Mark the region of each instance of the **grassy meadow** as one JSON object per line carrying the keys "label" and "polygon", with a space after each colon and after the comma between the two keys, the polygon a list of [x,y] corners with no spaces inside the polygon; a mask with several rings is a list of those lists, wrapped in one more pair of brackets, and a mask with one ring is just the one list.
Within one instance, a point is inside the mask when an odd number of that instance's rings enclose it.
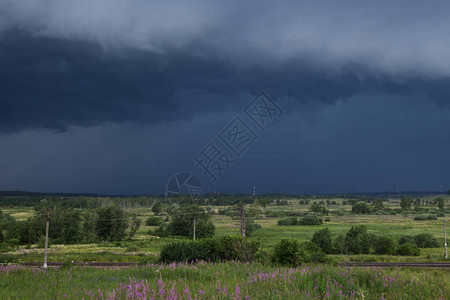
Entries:
{"label": "grassy meadow", "polygon": [[296,268],[275,267],[254,262],[250,263],[231,262],[221,263],[209,263],[201,262],[196,264],[182,263],[175,263],[167,265],[149,265],[123,269],[82,267],[56,269],[26,268],[14,266],[0,267],[0,299],[315,299],[319,298],[334,299],[445,299],[449,297],[450,270],[429,270],[382,268],[346,268],[320,265],[316,266],[303,266]]}
{"label": "grassy meadow", "polygon": [[[415,214],[377,215],[357,215],[349,214],[340,216],[329,214],[329,220],[321,225],[299,226],[278,226],[277,223],[280,217],[266,217],[267,212],[307,212],[310,205],[301,205],[297,199],[290,199],[287,205],[279,206],[271,204],[264,208],[258,205],[246,205],[246,209],[261,212],[254,219],[262,228],[255,231],[249,239],[259,241],[263,250],[270,253],[277,242],[283,238],[288,237],[303,241],[310,240],[316,231],[327,227],[331,232],[333,237],[347,232],[352,225],[366,225],[369,233],[387,236],[397,239],[403,235],[416,235],[422,233],[429,233],[437,238],[441,246],[440,248],[421,249],[421,255],[416,257],[393,256],[387,255],[333,255],[335,261],[346,261],[415,262],[444,261],[444,247],[443,218],[439,216],[438,220],[414,221]],[[186,239],[182,237],[161,237],[150,235],[149,232],[157,227],[145,226],[146,219],[154,214],[149,207],[132,207],[125,210],[136,215],[141,219],[141,226],[132,240],[128,240],[116,243],[106,242],[93,244],[71,245],[50,245],[48,262],[80,261],[115,262],[155,262],[163,245],[175,240]],[[240,235],[239,219],[223,215],[216,214],[211,217],[216,228],[215,236],[234,235]],[[6,254],[13,256],[20,262],[40,262],[43,258],[43,248],[38,248],[38,245],[19,246],[15,251],[11,251]],[[10,215],[18,220],[25,220],[33,215],[34,211],[29,207],[0,207],[1,211]],[[340,210],[351,211],[351,205],[343,205],[343,199],[333,199],[337,204],[328,207],[329,210]],[[398,199],[391,199],[385,206],[391,208],[399,208]],[[209,208],[215,212],[226,207],[222,206],[214,206]],[[315,198],[316,203],[324,200]],[[450,215],[446,214],[447,220]],[[447,202],[450,197],[446,197]]]}
{"label": "grassy meadow", "polygon": [[[328,211],[339,210],[341,214],[332,213],[322,217],[325,221],[321,225],[299,226],[280,226],[276,224],[281,217],[269,217],[286,213],[308,212],[310,205],[302,205],[298,199],[290,199],[286,205],[269,204],[265,207],[255,204],[245,206],[246,211],[252,211],[254,221],[262,227],[254,231],[248,240],[259,241],[264,255],[249,264],[235,261],[214,263],[209,262],[158,264],[158,257],[163,246],[173,241],[186,240],[186,237],[159,237],[152,234],[156,227],[145,225],[147,218],[154,215],[150,207],[126,207],[127,212],[136,215],[141,221],[141,225],[133,238],[121,241],[70,245],[50,244],[48,262],[65,262],[62,268],[42,268],[19,266],[19,262],[42,262],[44,250],[41,243],[18,247],[0,255],[0,259],[7,263],[0,266],[0,299],[315,299],[319,298],[334,299],[450,299],[450,270],[443,269],[387,268],[353,268],[336,266],[338,262],[444,262],[444,256],[442,214],[435,220],[413,221],[416,214],[409,212],[397,214],[365,215],[350,214],[351,205],[344,205],[344,199],[333,199],[335,204],[327,207]],[[369,233],[396,239],[402,236],[429,233],[438,239],[440,247],[421,249],[421,256],[403,256],[367,254],[359,255],[329,255],[331,263],[324,265],[302,265],[296,268],[273,266],[268,258],[274,249],[274,245],[286,237],[302,241],[310,241],[315,232],[328,227],[333,237],[347,233],[352,225],[366,225]],[[225,206],[209,206],[208,210],[213,212],[212,220],[216,228],[215,236],[240,235],[239,217],[217,214]],[[24,221],[35,215],[32,207],[0,207],[3,214],[8,214],[19,221]],[[122,268],[114,267],[88,267],[74,266],[69,262],[137,262],[139,266]],[[394,210],[399,207],[399,200],[392,199],[384,205]],[[316,203],[327,200],[315,199]]]}

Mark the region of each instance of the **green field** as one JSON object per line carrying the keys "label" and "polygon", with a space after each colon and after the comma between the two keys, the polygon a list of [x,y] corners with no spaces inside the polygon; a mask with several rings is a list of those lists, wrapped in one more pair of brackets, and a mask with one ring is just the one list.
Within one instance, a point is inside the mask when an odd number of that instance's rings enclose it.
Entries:
{"label": "green field", "polygon": [[[300,205],[298,199],[290,199],[288,205],[280,206],[272,204],[264,208],[258,205],[246,205],[246,210],[252,210],[260,212],[254,221],[263,227],[255,231],[249,239],[259,241],[263,250],[269,253],[273,250],[273,246],[280,240],[287,237],[303,241],[311,240],[315,232],[323,228],[329,228],[333,236],[344,234],[353,225],[366,225],[369,233],[391,237],[397,239],[403,235],[414,235],[422,233],[430,233],[438,239],[440,247],[423,249],[419,257],[410,257],[378,255],[333,255],[336,261],[384,261],[399,262],[416,261],[433,262],[444,261],[444,248],[443,217],[439,217],[438,220],[414,221],[415,214],[377,215],[355,215],[351,214],[340,216],[329,214],[329,221],[317,226],[278,226],[277,221],[281,218],[265,216],[269,212],[307,212],[310,205]],[[150,207],[132,207],[125,210],[130,213],[135,214],[141,219],[142,224],[133,239],[115,243],[105,242],[93,244],[71,245],[60,245],[54,244],[50,245],[48,260],[52,262],[76,261],[123,262],[156,261],[161,248],[169,242],[186,238],[178,237],[160,237],[149,235],[149,230],[153,230],[157,227],[145,226],[145,220],[153,214]],[[239,235],[240,220],[224,215],[213,215],[212,219],[216,228],[215,236]],[[43,260],[43,249],[35,245],[19,246],[13,251],[7,251],[7,255],[16,257],[19,262],[38,262]],[[19,221],[23,221],[34,214],[33,208],[21,207],[0,207],[1,211],[10,215]],[[331,199],[336,202],[336,205],[329,206],[329,210],[351,210],[351,205],[342,205],[343,199]],[[393,209],[398,207],[398,199],[391,199],[385,206]],[[208,208],[216,212],[227,207],[221,206],[212,206]],[[315,199],[314,202],[319,202],[323,199]]]}
{"label": "green field", "polygon": [[217,299],[314,299],[318,298],[337,299],[445,299],[450,297],[448,286],[450,282],[450,270],[431,270],[375,268],[341,268],[329,266],[302,266],[298,268],[284,268],[252,263],[227,262],[229,263],[211,263],[156,265],[119,269],[94,268],[84,267],[53,269],[28,269],[13,267],[0,267],[0,299],[7,299]]}
{"label": "green field", "polygon": [[[135,205],[121,205],[129,216],[134,215],[141,220],[141,225],[133,237],[114,242],[100,241],[93,243],[64,245],[50,241],[48,262],[64,262],[66,267],[45,269],[18,266],[22,262],[43,262],[44,251],[42,241],[35,244],[7,246],[0,254],[0,262],[9,264],[0,265],[0,299],[252,299],[444,299],[449,298],[450,270],[397,268],[347,268],[335,266],[339,262],[444,262],[444,246],[443,219],[449,217],[448,208],[439,210],[434,206],[427,207],[426,214],[440,215],[436,220],[414,221],[415,217],[420,214],[412,210],[399,212],[399,199],[393,199],[383,202],[387,210],[381,214],[353,214],[351,205],[342,198],[315,199],[307,204],[300,204],[299,199],[291,199],[279,206],[275,201],[263,207],[257,202],[245,205],[245,211],[251,213],[253,220],[262,227],[254,231],[248,240],[260,242],[260,255],[252,262],[187,263],[157,264],[162,247],[171,242],[189,239],[185,237],[159,237],[152,233],[158,227],[145,225],[147,218],[154,215],[150,207]],[[328,255],[328,265],[304,265],[292,268],[273,265],[269,260],[275,246],[282,238],[291,238],[300,242],[309,241],[318,230],[328,228],[333,238],[346,233],[353,225],[365,225],[369,234],[390,237],[397,241],[401,236],[428,233],[437,239],[439,247],[420,249],[420,256],[377,255],[371,250],[369,254],[352,255],[342,254]],[[215,237],[240,234],[240,218],[235,214],[236,206],[210,206],[206,207],[216,228]],[[299,215],[308,213],[312,202],[324,204],[329,212],[320,216],[324,222],[320,225],[278,226],[278,221],[285,215]],[[36,214],[34,207],[0,206],[3,215],[8,215],[20,222],[25,222]],[[115,268],[73,267],[71,262],[138,262],[140,267]],[[120,199],[99,199],[103,203],[119,205]],[[168,219],[164,212],[159,219]],[[230,208],[231,214],[223,213]],[[94,211],[91,207],[85,211]],[[446,196],[446,204],[450,198]]]}

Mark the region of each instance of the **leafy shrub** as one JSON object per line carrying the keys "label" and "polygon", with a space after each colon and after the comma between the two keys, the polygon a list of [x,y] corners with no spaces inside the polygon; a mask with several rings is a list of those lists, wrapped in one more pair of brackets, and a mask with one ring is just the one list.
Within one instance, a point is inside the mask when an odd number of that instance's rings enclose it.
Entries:
{"label": "leafy shrub", "polygon": [[331,213],[337,216],[342,216],[350,214],[345,210],[343,209],[339,209],[337,210],[331,211]]}
{"label": "leafy shrub", "polygon": [[211,220],[210,215],[206,213],[203,208],[195,205],[183,205],[174,211],[171,222],[168,224],[162,223],[152,234],[162,237],[169,236],[185,236],[193,238],[194,228],[193,224],[195,219],[196,225],[196,229],[195,233],[197,238],[209,238],[214,235],[215,227]]}
{"label": "leafy shrub", "polygon": [[13,263],[17,262],[17,257],[16,257],[12,255],[4,254],[0,254],[0,263]]}
{"label": "leafy shrub", "polygon": [[384,254],[391,255],[395,254],[396,250],[396,245],[395,241],[391,238],[382,236],[377,239],[375,245],[375,253],[378,254],[382,255]]}
{"label": "leafy shrub", "polygon": [[408,235],[404,235],[399,238],[398,243],[400,245],[402,245],[406,243],[411,243],[415,244],[415,240],[414,236]]}
{"label": "leafy shrub", "polygon": [[343,235],[339,235],[333,240],[332,245],[332,253],[337,254],[348,254],[348,247],[345,241],[345,236]]}
{"label": "leafy shrub", "polygon": [[303,263],[303,259],[300,253],[300,247],[299,242],[293,239],[286,238],[283,239],[275,245],[274,252],[272,258],[272,262],[282,265],[297,266]]}
{"label": "leafy shrub", "polygon": [[322,249],[323,252],[328,254],[332,253],[332,242],[331,233],[328,228],[327,228],[320,230],[315,233],[311,241]]}
{"label": "leafy shrub", "polygon": [[321,225],[323,221],[322,220],[322,219],[317,217],[317,216],[313,214],[309,214],[300,219],[299,224],[302,225]]}
{"label": "leafy shrub", "polygon": [[355,204],[352,206],[352,212],[356,214],[369,214],[372,212],[372,208],[366,203],[364,202],[360,202]]}
{"label": "leafy shrub", "polygon": [[173,262],[179,262],[201,260],[207,261],[230,260],[238,259],[244,261],[249,261],[253,260],[255,255],[259,250],[259,243],[255,242],[248,242],[245,238],[229,236],[225,236],[216,239],[208,238],[197,241],[184,241],[174,242],[164,245],[161,251],[160,258],[160,262],[166,263]]}
{"label": "leafy shrub", "polygon": [[355,225],[357,226],[352,226],[350,230],[346,234],[345,239],[345,243],[348,248],[349,254],[368,254],[369,252],[372,241],[371,236],[367,234],[367,230],[366,226],[362,225]]}
{"label": "leafy shrub", "polygon": [[149,230],[149,234],[152,234],[156,236],[162,237],[166,237],[170,235],[170,231],[167,229],[168,225],[169,224],[163,223],[159,225],[159,226],[154,232],[150,231]]}
{"label": "leafy shrub", "polygon": [[251,236],[252,233],[256,230],[261,228],[261,225],[257,223],[255,223],[253,219],[247,218],[249,219],[245,219],[245,234],[247,237]]}
{"label": "leafy shrub", "polygon": [[324,263],[326,260],[326,255],[319,247],[319,246],[314,243],[310,241],[308,241],[300,244],[300,252],[302,256],[305,263]]}
{"label": "leafy shrub", "polygon": [[324,221],[325,222],[330,222],[331,221],[330,217],[326,217]]}
{"label": "leafy shrub", "polygon": [[309,209],[313,212],[318,213],[320,213],[327,214],[328,212],[325,206],[323,205],[321,205],[315,202],[313,202],[310,207]]}
{"label": "leafy shrub", "polygon": [[277,224],[280,226],[289,226],[298,225],[298,221],[297,218],[293,217],[288,217],[290,218],[286,218],[278,220]]}
{"label": "leafy shrub", "polygon": [[272,256],[272,262],[277,264],[291,266],[297,266],[303,263],[311,263],[326,262],[326,255],[315,243],[309,242],[305,242],[300,244],[295,239],[286,238],[278,242],[275,246],[274,252]]}
{"label": "leafy shrub", "polygon": [[397,255],[406,256],[419,256],[420,254],[420,250],[415,243],[407,242],[398,247],[396,253]]}
{"label": "leafy shrub", "polygon": [[437,220],[437,216],[433,215],[421,215],[417,216],[413,219],[416,221],[433,220]]}
{"label": "leafy shrub", "polygon": [[428,233],[425,233],[417,235],[414,237],[416,245],[420,248],[432,248],[439,247],[439,245],[437,240],[435,237]]}
{"label": "leafy shrub", "polygon": [[149,226],[158,226],[164,222],[159,218],[155,216],[150,216],[146,221],[146,225]]}
{"label": "leafy shrub", "polygon": [[435,216],[439,217],[445,217],[445,214],[444,213],[440,213]]}

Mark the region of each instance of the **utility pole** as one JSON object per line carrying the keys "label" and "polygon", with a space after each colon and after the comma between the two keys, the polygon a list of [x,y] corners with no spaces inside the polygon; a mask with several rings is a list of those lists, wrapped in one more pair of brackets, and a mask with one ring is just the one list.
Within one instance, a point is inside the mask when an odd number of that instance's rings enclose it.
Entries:
{"label": "utility pole", "polygon": [[444,233],[444,237],[445,253],[445,259],[448,259],[447,241],[446,232],[446,222],[445,217],[443,221]]}
{"label": "utility pole", "polygon": [[240,214],[241,218],[240,225],[241,237],[245,237],[245,215],[244,206],[243,203],[240,209]]}
{"label": "utility pole", "polygon": [[48,244],[49,226],[50,214],[50,210],[48,207],[46,210],[46,229],[45,242],[44,259],[44,263],[43,267],[46,268],[47,268],[47,262]]}
{"label": "utility pole", "polygon": [[196,219],[194,215],[193,226],[193,239],[195,242],[196,238]]}

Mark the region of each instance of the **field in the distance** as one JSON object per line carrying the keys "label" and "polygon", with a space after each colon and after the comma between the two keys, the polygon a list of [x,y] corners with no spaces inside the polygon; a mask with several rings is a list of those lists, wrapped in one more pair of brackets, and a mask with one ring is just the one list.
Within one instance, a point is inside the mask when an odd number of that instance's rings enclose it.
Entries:
{"label": "field in the distance", "polygon": [[[311,226],[278,226],[277,223],[280,217],[266,217],[267,212],[307,212],[310,204],[306,205],[301,205],[298,199],[290,199],[287,205],[270,204],[265,207],[258,205],[246,205],[246,210],[260,211],[259,215],[254,218],[256,223],[260,224],[262,228],[255,231],[249,239],[261,241],[262,249],[268,253],[272,251],[275,244],[284,237],[288,237],[303,241],[310,240],[316,231],[328,227],[334,237],[349,230],[352,225],[366,225],[369,233],[387,236],[397,239],[403,235],[415,235],[421,233],[430,233],[438,239],[440,247],[436,248],[421,249],[421,255],[416,257],[383,255],[333,255],[335,261],[348,261],[431,262],[444,261],[444,245],[443,218],[439,216],[438,220],[414,221],[415,214],[377,215],[348,215],[338,216],[334,214],[329,214],[329,220],[321,225]],[[72,245],[63,245],[51,244],[48,258],[49,262],[82,261],[115,262],[155,262],[163,245],[169,242],[184,238],[160,237],[149,235],[149,229],[154,231],[155,227],[145,225],[145,220],[153,214],[150,207],[129,207],[125,209],[130,213],[135,214],[142,220],[142,225],[132,240],[127,240],[117,243],[103,242],[94,244]],[[216,236],[231,235],[239,235],[239,219],[224,215],[214,214],[212,219],[216,227]],[[43,249],[33,245],[21,246],[7,254],[16,257],[19,262],[40,262],[43,258]],[[23,221],[32,216],[35,211],[30,207],[0,207],[1,211],[10,215],[19,221]],[[351,210],[351,205],[343,205],[343,198],[332,199],[336,204],[328,206],[328,210]],[[399,199],[392,199],[384,205],[393,209],[399,207]],[[210,206],[210,210],[217,212],[227,206]],[[326,199],[315,199],[310,202],[325,203]]]}

